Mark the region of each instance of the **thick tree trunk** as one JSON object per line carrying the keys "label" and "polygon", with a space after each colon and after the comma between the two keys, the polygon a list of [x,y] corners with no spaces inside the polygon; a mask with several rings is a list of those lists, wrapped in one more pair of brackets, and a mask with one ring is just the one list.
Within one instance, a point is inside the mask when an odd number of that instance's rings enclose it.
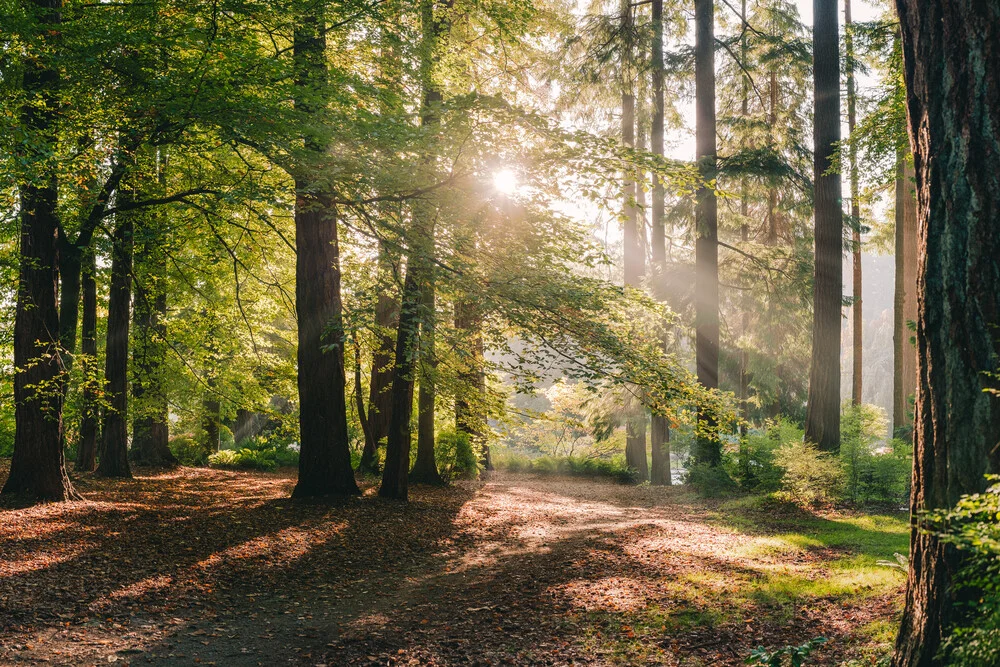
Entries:
{"label": "thick tree trunk", "polygon": [[845,0],[845,29],[848,120],[850,141],[849,150],[852,244],[852,282],[853,292],[852,315],[853,334],[852,341],[852,404],[861,405],[863,398],[863,344],[862,261],[860,221],[859,184],[857,161],[857,152],[854,134],[856,123],[856,88],[853,61],[855,56],[853,42],[851,6],[851,0]]}
{"label": "thick tree trunk", "polygon": [[96,331],[97,311],[96,269],[95,254],[91,248],[85,251],[84,267],[82,277],[83,309],[81,338],[82,368],[84,380],[81,411],[80,438],[78,445],[75,466],[78,471],[93,471],[96,467],[96,458],[99,408],[98,402],[101,386],[101,376],[97,360],[97,335]]}
{"label": "thick tree trunk", "polygon": [[1000,4],[970,1],[899,0],[897,4],[901,28],[910,138],[914,150],[919,224],[918,238],[917,389],[910,559],[905,607],[892,664],[896,667],[929,667],[940,663],[936,655],[956,613],[953,607],[953,576],[960,563],[959,554],[935,536],[921,531],[920,512],[953,506],[962,494],[981,492],[985,486],[984,474],[1000,472],[1000,451],[996,448],[1000,424],[1000,400],[995,373],[1000,364],[1000,343],[995,326],[1000,322],[1000,180],[1000,82],[995,75],[1000,69]]}
{"label": "thick tree trunk", "polygon": [[[16,431],[10,470],[2,494],[18,494],[37,499],[62,501],[79,497],[66,474],[62,442],[62,419],[64,370],[58,347],[59,318],[57,308],[57,214],[58,192],[54,166],[48,164],[44,149],[32,149],[29,143],[29,166],[41,169],[40,179],[33,174],[19,183],[21,240],[19,278],[14,330],[14,390]],[[39,56],[25,63],[23,89],[27,99],[21,114],[21,126],[26,134],[39,142],[51,132],[58,106],[55,94],[59,84],[58,70]],[[30,5],[39,13],[39,21],[46,27],[42,39],[50,42],[58,38],[62,4],[60,0],[36,0]]]}
{"label": "thick tree trunk", "polygon": [[[154,218],[148,228],[137,231],[136,246],[136,277],[133,322],[134,326],[133,347],[134,380],[132,388],[134,418],[132,423],[133,435],[131,456],[134,463],[145,466],[168,467],[177,465],[178,461],[169,448],[168,405],[164,381],[166,346],[166,314],[167,300],[165,256],[162,251],[166,240],[162,218]],[[161,195],[164,191],[165,165],[161,156],[159,185]]]}
{"label": "thick tree trunk", "polygon": [[[134,222],[132,213],[119,214],[113,237],[112,259],[105,353],[106,406],[104,416],[98,466],[96,472],[99,477],[132,478],[128,457],[128,371],[132,265]],[[125,200],[125,194],[120,192],[120,199]]]}
{"label": "thick tree trunk", "polygon": [[[296,277],[296,309],[298,324],[298,379],[300,422],[299,479],[291,496],[298,498],[334,495],[352,495],[360,493],[353,473],[348,436],[342,320],[341,281],[337,223],[334,206],[316,190],[318,186],[308,175],[316,166],[296,169],[295,181]],[[293,57],[296,73],[296,91],[295,108],[311,120],[321,115],[327,98],[326,29],[324,3],[317,3],[298,19],[293,38]],[[321,162],[329,148],[322,136],[323,129],[315,122],[304,139],[308,157]]]}
{"label": "thick tree trunk", "polygon": [[[697,192],[696,221],[696,276],[695,299],[696,353],[697,375],[700,384],[709,389],[718,388],[719,348],[720,340],[718,262],[718,213],[715,192],[704,184]],[[714,7],[714,0],[695,0],[696,151],[700,174],[706,184],[716,178],[716,135]],[[716,433],[713,416],[699,412],[699,434],[695,456],[696,461],[714,466],[721,462],[721,444]]]}
{"label": "thick tree trunk", "polygon": [[440,485],[444,484],[437,467],[435,455],[435,376],[436,370],[435,347],[435,327],[436,323],[435,302],[435,281],[433,267],[429,267],[427,279],[424,284],[421,297],[423,314],[420,341],[420,381],[418,395],[418,414],[417,455],[412,469],[409,474],[411,483],[418,484]]}
{"label": "thick tree trunk", "polygon": [[840,139],[840,60],[837,0],[814,0],[814,164],[815,258],[812,357],[805,429],[805,438],[825,451],[838,451],[840,443],[840,359],[842,300],[843,213],[841,206],[841,180],[839,174],[830,170]]}
{"label": "thick tree trunk", "polygon": [[665,417],[654,415],[651,420],[651,445],[652,453],[650,481],[652,485],[672,485],[670,454],[670,437],[669,420]]}

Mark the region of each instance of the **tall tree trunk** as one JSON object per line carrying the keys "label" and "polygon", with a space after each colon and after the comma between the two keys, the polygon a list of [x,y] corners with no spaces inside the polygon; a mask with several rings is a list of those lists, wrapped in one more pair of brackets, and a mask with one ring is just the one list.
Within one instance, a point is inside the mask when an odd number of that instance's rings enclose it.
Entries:
{"label": "tall tree trunk", "polygon": [[[19,184],[21,241],[18,287],[14,332],[14,391],[16,432],[10,470],[2,494],[18,494],[38,499],[62,501],[79,497],[66,474],[62,442],[62,419],[64,370],[58,347],[59,318],[57,308],[57,215],[58,189],[54,164],[47,164],[47,151],[41,140],[52,132],[58,107],[56,95],[59,84],[58,70],[42,55],[36,55],[25,63],[22,86],[26,99],[21,114],[21,126],[26,134],[38,142],[28,142],[28,169],[40,169],[40,174],[28,173]],[[53,50],[57,49],[62,4],[60,0],[36,0],[29,5],[37,14],[42,39]]]}
{"label": "tall tree trunk", "polygon": [[[715,192],[704,184],[697,192],[696,223],[696,264],[695,309],[697,378],[704,387],[714,389],[718,387],[719,346],[718,216]],[[714,4],[714,0],[695,0],[696,149],[700,175],[707,184],[716,178],[716,142]],[[716,427],[712,416],[701,410],[699,414],[699,434],[695,456],[696,461],[714,466],[721,462],[721,442],[715,432]]]}
{"label": "tall tree trunk", "polygon": [[[106,406],[103,422],[98,466],[96,472],[99,477],[132,478],[128,458],[128,436],[127,429],[128,407],[128,366],[134,217],[132,213],[118,214],[113,237],[112,259],[105,353]],[[124,191],[119,193],[119,200],[124,201],[133,195]]]}
{"label": "tall tree trunk", "polygon": [[905,263],[906,225],[904,220],[906,191],[905,172],[906,154],[899,148],[896,155],[894,238],[894,259],[895,271],[894,276],[893,343],[893,432],[910,424],[908,405],[908,392],[903,383],[904,372],[903,367],[904,359],[910,351],[908,330],[906,324],[906,276]]}
{"label": "tall tree trunk", "polygon": [[854,67],[853,25],[851,11],[851,0],[845,0],[845,32],[848,120],[850,142],[849,147],[849,156],[853,269],[852,276],[853,287],[852,320],[853,325],[852,360],[852,404],[861,405],[863,398],[863,334],[861,240],[861,232],[857,151],[854,134],[856,123],[856,89]]}
{"label": "tall tree trunk", "polygon": [[[652,93],[653,111],[651,137],[651,151],[658,156],[664,155],[664,71],[663,48],[663,0],[653,0],[651,7],[653,33],[651,45]],[[650,465],[650,482],[655,485],[671,485],[669,441],[669,420],[664,416],[654,413],[651,418],[650,427],[651,460]],[[663,183],[657,174],[652,176],[651,229],[650,239],[652,264],[657,272],[662,273],[666,260],[664,211],[665,195]],[[666,336],[664,336],[664,350],[666,345]]]}
{"label": "tall tree trunk", "polygon": [[1000,82],[995,75],[1000,69],[1000,4],[969,1],[898,0],[897,6],[900,19],[910,138],[914,150],[919,226],[918,239],[917,390],[910,560],[905,609],[893,659],[894,667],[921,667],[939,664],[936,654],[953,618],[953,576],[960,563],[959,554],[931,533],[921,531],[920,512],[954,506],[960,495],[981,492],[985,486],[984,474],[1000,472],[1000,451],[996,448],[1000,424],[1000,399],[994,374],[1000,365],[1000,343],[995,326],[1000,322],[1000,180]]}
{"label": "tall tree trunk", "polygon": [[378,474],[377,450],[382,440],[387,436],[391,406],[391,389],[393,378],[394,348],[395,338],[393,334],[398,324],[399,304],[397,298],[389,291],[393,269],[384,248],[380,254],[380,267],[382,288],[377,301],[375,315],[375,328],[376,346],[372,356],[367,421],[368,429],[359,467],[360,472],[370,474]]}
{"label": "tall tree trunk", "polygon": [[[639,288],[645,273],[645,258],[640,237],[639,211],[636,205],[638,192],[637,185],[631,174],[631,167],[626,168],[623,185],[623,207],[625,214],[623,233],[623,266],[625,286]],[[622,144],[629,148],[635,148],[636,105],[635,90],[636,84],[632,64],[633,54],[629,51],[623,55],[621,106],[622,106],[621,133]],[[648,479],[648,467],[645,436],[645,416],[641,418],[629,417],[626,432],[626,461],[628,466],[635,471],[640,480]],[[621,2],[621,20],[624,34],[631,35],[634,23],[633,8],[629,2]],[[626,40],[632,39],[626,35]]]}
{"label": "tall tree trunk", "polygon": [[[777,245],[779,233],[777,213],[778,193],[776,187],[770,186],[768,190],[767,229],[765,240],[766,245],[773,246]],[[769,74],[769,100],[768,123],[772,132],[777,122],[778,88],[777,73],[773,67]]]}
{"label": "tall tree trunk", "polygon": [[[300,422],[299,480],[291,495],[296,498],[334,495],[353,495],[359,493],[351,464],[346,408],[340,265],[336,211],[310,176],[315,166],[297,168],[295,173],[296,281],[296,309],[298,324],[298,379]],[[293,37],[293,58],[295,66],[295,107],[311,124],[306,130],[305,145],[309,158],[321,161],[329,149],[320,122],[327,100],[327,81],[325,3],[319,1],[298,18]]]}
{"label": "tall tree trunk", "polygon": [[[166,239],[164,217],[151,215],[151,224],[136,233],[136,279],[133,312],[133,352],[134,380],[132,385],[133,407],[133,436],[131,456],[136,465],[162,467],[174,466],[179,463],[169,448],[168,404],[165,385],[166,325],[167,290],[166,281],[166,259],[163,249]],[[165,152],[161,152],[158,168],[158,196],[165,194],[166,166]]]}
{"label": "tall tree trunk", "polygon": [[80,438],[78,445],[75,466],[78,471],[93,471],[96,467],[96,458],[99,408],[98,402],[101,386],[101,375],[97,360],[97,339],[96,326],[97,316],[96,259],[93,249],[86,249],[85,254],[82,281],[83,307],[81,342],[82,361],[81,366],[84,379],[81,411]]}
{"label": "tall tree trunk", "polygon": [[433,266],[430,266],[421,296],[423,313],[419,358],[420,382],[418,394],[418,414],[417,455],[412,469],[409,474],[411,483],[420,484],[440,485],[444,484],[437,467],[435,455],[435,378],[436,370],[435,347],[436,306],[435,301],[435,282]]}
{"label": "tall tree trunk", "polygon": [[815,261],[812,357],[805,429],[805,438],[825,451],[838,451],[840,443],[840,357],[842,298],[843,213],[841,206],[841,178],[831,168],[840,138],[840,62],[837,0],[814,0],[814,151]]}
{"label": "tall tree trunk", "polygon": [[413,397],[413,378],[417,362],[417,347],[421,307],[420,298],[420,278],[417,274],[419,261],[415,254],[411,252],[411,260],[406,269],[395,349],[394,375],[391,394],[392,400],[385,463],[379,493],[381,497],[403,500],[408,499],[408,478],[411,437],[410,427]]}
{"label": "tall tree trunk", "polygon": [[[434,315],[426,309],[427,302],[433,304],[433,266],[436,213],[432,202],[418,201],[414,206],[407,271],[402,295],[396,344],[396,361],[393,381],[389,431],[387,439],[386,463],[379,495],[383,497],[406,500],[408,496],[410,433],[414,381],[420,352],[420,325],[426,318]],[[447,16],[436,14],[434,0],[420,0],[422,40],[420,58],[420,74],[422,94],[421,111],[421,123],[426,128],[436,128],[439,124],[439,108],[444,96],[432,78],[437,58],[438,41],[449,28]],[[430,302],[424,292],[428,289],[432,292]],[[433,166],[428,160],[427,167],[432,170]]]}

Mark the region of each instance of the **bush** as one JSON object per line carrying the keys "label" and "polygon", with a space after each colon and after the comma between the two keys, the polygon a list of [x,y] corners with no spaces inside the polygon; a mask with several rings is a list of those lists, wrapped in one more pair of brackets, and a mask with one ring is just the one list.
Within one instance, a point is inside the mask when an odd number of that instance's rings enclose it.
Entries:
{"label": "bush", "polygon": [[475,479],[479,474],[479,458],[468,434],[454,430],[445,430],[438,435],[435,442],[435,457],[441,476],[447,479]]}
{"label": "bush", "polygon": [[297,444],[287,442],[283,440],[275,440],[263,435],[241,441],[239,450],[225,449],[210,455],[207,460],[208,464],[213,467],[224,468],[249,469],[267,471],[272,471],[280,467],[292,467],[298,465],[299,453]]}
{"label": "bush", "polygon": [[813,503],[827,502],[836,498],[842,484],[842,472],[838,460],[830,454],[821,452],[812,443],[798,442],[787,442],[775,451],[775,461],[785,471],[782,480],[782,489],[800,502]]}
{"label": "bush", "polygon": [[711,466],[705,463],[689,465],[684,479],[685,483],[691,486],[701,495],[709,497],[716,497],[732,493],[738,489],[738,485],[728,473],[726,465],[716,466]]}
{"label": "bush", "polygon": [[631,484],[637,481],[635,472],[627,466],[623,455],[617,455],[607,458],[572,456],[555,457],[551,456],[532,458],[514,452],[499,450],[492,454],[493,465],[496,469],[514,473],[532,473],[542,475],[562,475],[586,478],[607,478],[623,484]]}
{"label": "bush", "polygon": [[803,438],[803,431],[790,422],[780,419],[776,421],[767,421],[764,431],[752,431],[744,437],[735,455],[728,460],[727,469],[731,478],[743,489],[749,491],[769,493],[781,489],[785,471],[776,461],[776,451],[787,443],[801,442]]}
{"label": "bush", "polygon": [[846,499],[859,503],[872,502],[901,503],[908,497],[911,473],[911,446],[902,440],[892,440],[887,445],[882,441],[889,425],[883,408],[871,405],[852,405],[845,408],[841,422],[841,444],[840,457],[844,472],[844,494]]}
{"label": "bush", "polygon": [[956,605],[957,619],[942,647],[941,663],[963,667],[990,667],[1000,664],[1000,523],[996,519],[1000,514],[1000,476],[988,476],[991,484],[985,493],[963,496],[953,509],[928,513],[926,517],[930,526],[944,542],[950,543],[963,553],[964,561],[955,578],[955,597],[961,601]]}
{"label": "bush", "polygon": [[171,438],[169,442],[169,448],[181,465],[188,466],[203,466],[207,464],[209,453],[204,446],[196,442],[192,435],[188,434],[181,434]]}

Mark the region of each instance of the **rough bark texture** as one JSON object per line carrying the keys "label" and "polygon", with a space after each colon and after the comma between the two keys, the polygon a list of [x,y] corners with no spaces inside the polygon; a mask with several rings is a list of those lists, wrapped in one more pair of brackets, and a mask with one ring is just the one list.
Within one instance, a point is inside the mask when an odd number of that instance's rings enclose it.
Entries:
{"label": "rough bark texture", "polygon": [[[988,375],[1000,368],[1000,339],[995,328],[1000,321],[1000,125],[1000,4],[972,1],[899,0],[897,4],[901,28],[910,138],[914,150],[919,222],[918,242],[917,389],[912,513],[953,506],[961,494],[979,492],[985,487],[984,474],[999,472],[1000,398],[986,389],[996,389],[996,380]],[[921,532],[916,519],[911,533],[910,560],[905,607],[893,661],[894,667],[922,667],[940,664],[936,655],[953,615],[951,582],[959,563],[958,554],[935,537]]]}
{"label": "rough bark texture", "polygon": [[[298,348],[297,353],[300,420],[300,445],[299,478],[291,496],[298,498],[333,495],[351,495],[359,493],[351,464],[347,424],[344,353],[342,335],[341,281],[337,225],[334,207],[318,191],[321,186],[305,174],[312,170],[298,169],[295,178],[296,199],[295,220],[297,257],[296,266],[296,309],[298,324]],[[298,19],[293,38],[293,56],[296,72],[296,109],[309,117],[319,114],[325,106],[327,79],[325,24],[323,3],[318,3]],[[306,148],[311,159],[322,160],[328,146],[320,135],[306,136]]]}
{"label": "rough bark texture", "polygon": [[[21,239],[19,278],[14,330],[14,367],[20,370],[13,375],[16,425],[14,448],[9,475],[3,487],[2,494],[18,494],[38,499],[62,501],[78,497],[66,473],[62,446],[63,366],[58,347],[57,274],[56,240],[58,191],[54,167],[47,164],[43,148],[29,148],[27,158],[40,167],[41,172],[19,182]],[[27,99],[21,114],[21,126],[27,135],[39,141],[50,131],[58,105],[55,96],[59,83],[58,71],[40,55],[25,62],[23,89]],[[57,38],[62,4],[59,0],[37,0],[30,5],[38,12],[40,22],[47,27],[41,39],[54,42]]]}
{"label": "rough bark texture", "polygon": [[[152,218],[152,224],[136,232],[136,278],[133,317],[133,358],[134,378],[132,389],[134,415],[132,424],[133,434],[131,457],[137,465],[163,467],[176,466],[178,461],[169,448],[168,405],[164,381],[164,363],[166,352],[166,309],[167,305],[165,256],[161,248],[166,242],[162,218]],[[162,194],[165,176],[165,160],[161,157],[159,185]]]}
{"label": "rough bark texture", "polygon": [[902,153],[898,156],[899,164],[897,169],[896,200],[895,264],[896,268],[894,305],[894,375],[893,398],[893,425],[895,430],[912,426],[911,396],[915,393],[917,385],[916,361],[917,353],[912,341],[911,323],[915,323],[917,318],[917,236],[918,232],[917,215],[917,205],[913,166]]}
{"label": "rough bark texture", "polygon": [[438,470],[435,455],[435,376],[436,370],[435,347],[435,327],[436,323],[435,302],[435,289],[433,267],[429,267],[428,276],[422,291],[421,302],[423,313],[420,341],[420,382],[418,396],[418,415],[417,456],[410,474],[410,483],[420,484],[441,485],[444,483]]}
{"label": "rough bark texture", "polygon": [[99,408],[97,401],[100,388],[98,384],[100,376],[97,358],[96,322],[97,318],[96,269],[95,256],[93,250],[87,250],[82,277],[83,309],[81,338],[82,368],[84,378],[83,399],[81,408],[80,439],[77,448],[75,467],[78,471],[93,471],[96,467],[96,458]]}
{"label": "rough bark texture", "polygon": [[856,124],[856,88],[853,61],[854,51],[852,28],[851,0],[845,0],[845,29],[848,123],[851,142],[849,146],[849,155],[852,243],[852,286],[853,290],[852,319],[852,404],[861,405],[863,398],[863,345],[862,260],[860,218],[859,183],[857,161],[857,152],[853,136]]}
{"label": "rough bark texture", "polygon": [[[112,258],[105,353],[105,395],[107,403],[103,419],[97,475],[103,477],[132,478],[128,457],[128,368],[134,220],[131,214],[119,214],[113,237]],[[127,195],[123,192],[119,198],[124,201]]]}
{"label": "rough bark texture", "polygon": [[842,293],[843,214],[841,206],[841,180],[839,174],[830,170],[840,137],[840,61],[837,0],[814,0],[814,164],[815,250],[812,357],[805,429],[805,438],[825,451],[838,451],[840,442],[840,360]]}
{"label": "rough bark texture", "polygon": [[[718,388],[719,348],[718,216],[716,192],[703,185],[697,192],[696,221],[696,271],[695,302],[696,358],[698,380],[705,388]],[[716,178],[716,135],[714,5],[713,0],[696,0],[695,6],[696,145],[697,157],[701,177],[707,183]],[[711,415],[699,413],[702,434],[698,439],[695,458],[698,462],[716,465],[721,461],[721,443],[714,434],[715,426]]]}

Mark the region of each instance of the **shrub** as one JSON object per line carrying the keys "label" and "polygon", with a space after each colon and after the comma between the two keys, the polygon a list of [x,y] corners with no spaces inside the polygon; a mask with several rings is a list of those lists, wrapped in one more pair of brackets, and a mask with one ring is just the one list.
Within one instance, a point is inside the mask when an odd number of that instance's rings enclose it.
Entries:
{"label": "shrub", "polygon": [[435,458],[438,465],[440,474],[447,479],[475,479],[479,473],[479,462],[477,453],[468,434],[454,430],[447,430],[438,434],[435,443]]}
{"label": "shrub", "polygon": [[491,454],[495,469],[516,473],[532,473],[542,475],[564,475],[585,478],[607,478],[623,484],[635,483],[636,478],[635,472],[627,466],[623,455],[616,455],[609,458],[574,456],[556,457],[552,456],[532,458],[510,451],[499,450]]}
{"label": "shrub", "polygon": [[957,620],[942,647],[941,663],[963,667],[990,667],[1000,664],[1000,522],[996,521],[1000,513],[1000,476],[988,476],[991,484],[984,493],[963,496],[953,509],[928,513],[926,517],[929,525],[943,541],[953,545],[964,554],[963,563],[954,580],[957,600]]}
{"label": "shrub", "polygon": [[853,502],[902,502],[908,497],[911,472],[911,448],[907,442],[892,439],[886,446],[883,438],[889,426],[884,410],[878,406],[868,405],[850,406],[845,407],[841,422],[841,443],[840,458],[844,473],[844,497]]}
{"label": "shrub", "polygon": [[769,493],[781,489],[785,471],[776,461],[776,451],[786,443],[801,442],[804,433],[795,425],[783,419],[775,421],[767,421],[764,431],[752,431],[744,437],[735,455],[729,459],[727,469],[732,479],[744,490]]}
{"label": "shrub", "polygon": [[238,452],[231,450],[221,450],[208,456],[208,464],[213,467],[237,467],[239,456]]}
{"label": "shrub", "polygon": [[775,451],[775,461],[784,471],[781,488],[800,502],[813,503],[826,502],[835,498],[842,484],[842,472],[838,460],[830,454],[821,452],[812,443],[800,442],[787,442]]}
{"label": "shrub", "polygon": [[203,466],[207,464],[209,453],[204,446],[196,442],[193,436],[189,434],[181,434],[171,438],[169,442],[169,448],[181,465],[190,466]]}
{"label": "shrub", "polygon": [[726,469],[727,465],[713,466],[703,463],[689,465],[684,479],[685,483],[693,487],[699,494],[710,497],[715,497],[725,495],[737,490],[738,486]]}

